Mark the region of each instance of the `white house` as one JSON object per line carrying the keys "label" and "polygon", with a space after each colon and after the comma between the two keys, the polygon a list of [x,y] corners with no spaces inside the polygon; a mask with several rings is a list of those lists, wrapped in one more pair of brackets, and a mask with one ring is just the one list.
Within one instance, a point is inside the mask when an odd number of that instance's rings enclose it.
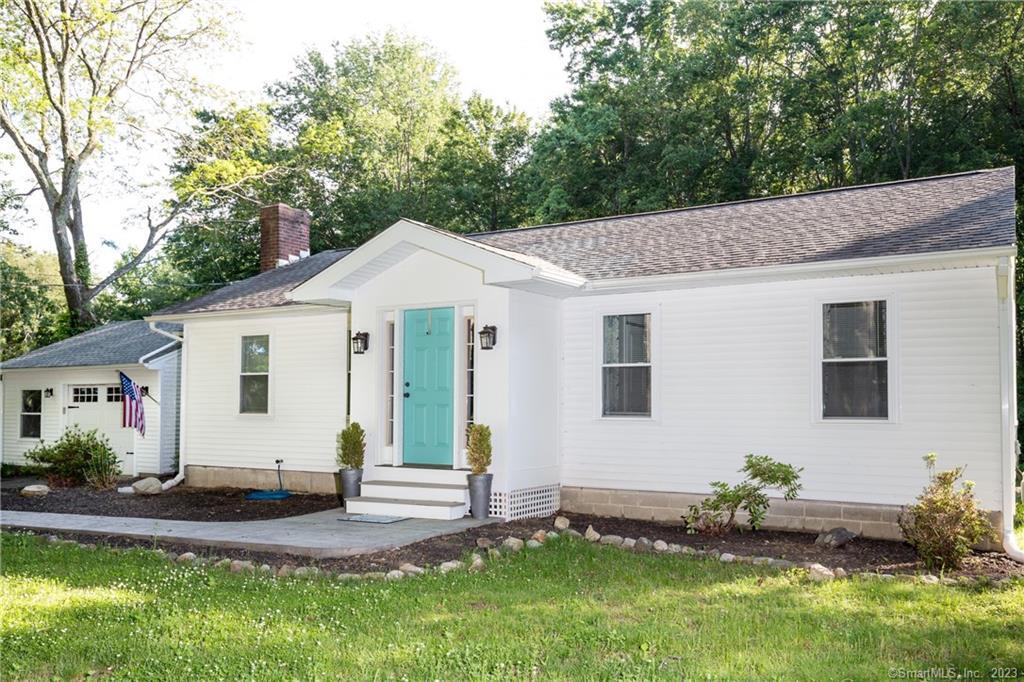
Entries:
{"label": "white house", "polygon": [[[51,442],[58,439],[68,426],[76,424],[85,429],[97,429],[108,437],[126,475],[157,474],[174,471],[178,454],[178,407],[180,344],[172,335],[181,328],[165,324],[156,332],[143,320],[110,323],[2,363],[2,434],[0,455],[4,463],[25,464],[25,453],[44,441]],[[123,371],[148,394],[144,402],[146,432],[144,436],[131,427],[122,427],[122,401],[119,371]]]}
{"label": "white house", "polygon": [[[308,256],[308,216],[280,205],[263,209],[263,274],[153,315],[151,320],[183,323],[182,464],[192,485],[269,485],[275,459],[283,459],[289,488],[333,490],[334,435],[351,418],[369,433],[362,497],[348,502],[348,510],[452,518],[466,513],[464,431],[469,422],[487,423],[494,431],[492,513],[509,519],[566,510],[674,521],[717,480],[736,481],[744,455],[754,451],[804,468],[801,500],[774,502],[767,525],[797,529],[842,525],[869,536],[894,537],[898,507],[913,500],[927,480],[922,454],[937,451],[940,466],[967,465],[979,498],[998,524],[1011,518],[1015,433],[1014,277],[1014,169],[1006,168],[788,196],[461,236],[403,219],[358,248]],[[349,340],[357,334],[366,351],[352,354]]]}

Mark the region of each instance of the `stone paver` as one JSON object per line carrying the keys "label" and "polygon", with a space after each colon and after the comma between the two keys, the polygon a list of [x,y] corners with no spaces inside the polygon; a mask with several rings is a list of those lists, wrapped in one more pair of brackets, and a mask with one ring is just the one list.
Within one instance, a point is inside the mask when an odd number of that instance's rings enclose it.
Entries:
{"label": "stone paver", "polygon": [[295,517],[258,521],[220,522],[190,521],[15,511],[0,511],[0,524],[6,527],[16,527],[40,530],[76,532],[182,542],[202,545],[330,558],[377,552],[499,521],[467,518],[451,520],[409,519],[388,524],[379,524],[345,521],[346,514],[339,508]]}

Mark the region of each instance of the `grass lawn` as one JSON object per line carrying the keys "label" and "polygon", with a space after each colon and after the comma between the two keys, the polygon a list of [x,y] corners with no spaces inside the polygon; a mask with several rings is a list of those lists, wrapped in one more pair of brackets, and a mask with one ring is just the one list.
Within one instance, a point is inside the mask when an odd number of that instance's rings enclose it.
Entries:
{"label": "grass lawn", "polygon": [[70,678],[90,673],[115,679],[463,679],[519,677],[572,678],[883,679],[894,669],[956,668],[978,670],[986,680],[993,666],[1024,667],[1024,580],[1002,589],[851,580],[815,585],[796,573],[783,574],[764,568],[660,555],[639,555],[565,538],[493,563],[481,574],[430,575],[395,583],[271,578],[172,564],[140,549],[123,553],[44,543],[36,537],[2,534],[0,677],[4,679]]}

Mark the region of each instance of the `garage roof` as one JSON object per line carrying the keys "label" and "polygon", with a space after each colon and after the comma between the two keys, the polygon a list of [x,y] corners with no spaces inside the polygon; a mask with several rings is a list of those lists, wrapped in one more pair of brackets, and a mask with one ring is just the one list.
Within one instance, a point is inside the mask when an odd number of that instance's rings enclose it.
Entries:
{"label": "garage roof", "polygon": [[[2,370],[34,368],[97,366],[139,363],[142,358],[174,343],[169,338],[151,330],[147,322],[140,320],[109,323],[53,344],[39,348],[21,356],[3,362],[0,366]],[[181,325],[171,324],[159,324],[160,328],[168,332],[177,333],[181,331]]]}

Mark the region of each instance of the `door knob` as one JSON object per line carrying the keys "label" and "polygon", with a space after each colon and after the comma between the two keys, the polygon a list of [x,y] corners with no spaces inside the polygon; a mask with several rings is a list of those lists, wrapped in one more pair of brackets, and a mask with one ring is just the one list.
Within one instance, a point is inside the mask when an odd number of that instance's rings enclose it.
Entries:
{"label": "door knob", "polygon": [[408,392],[404,392],[403,395],[404,398],[408,398],[410,397],[410,393]]}
{"label": "door knob", "polygon": [[410,382],[409,381],[405,381],[407,382],[404,382],[404,386],[408,388],[410,386]]}

